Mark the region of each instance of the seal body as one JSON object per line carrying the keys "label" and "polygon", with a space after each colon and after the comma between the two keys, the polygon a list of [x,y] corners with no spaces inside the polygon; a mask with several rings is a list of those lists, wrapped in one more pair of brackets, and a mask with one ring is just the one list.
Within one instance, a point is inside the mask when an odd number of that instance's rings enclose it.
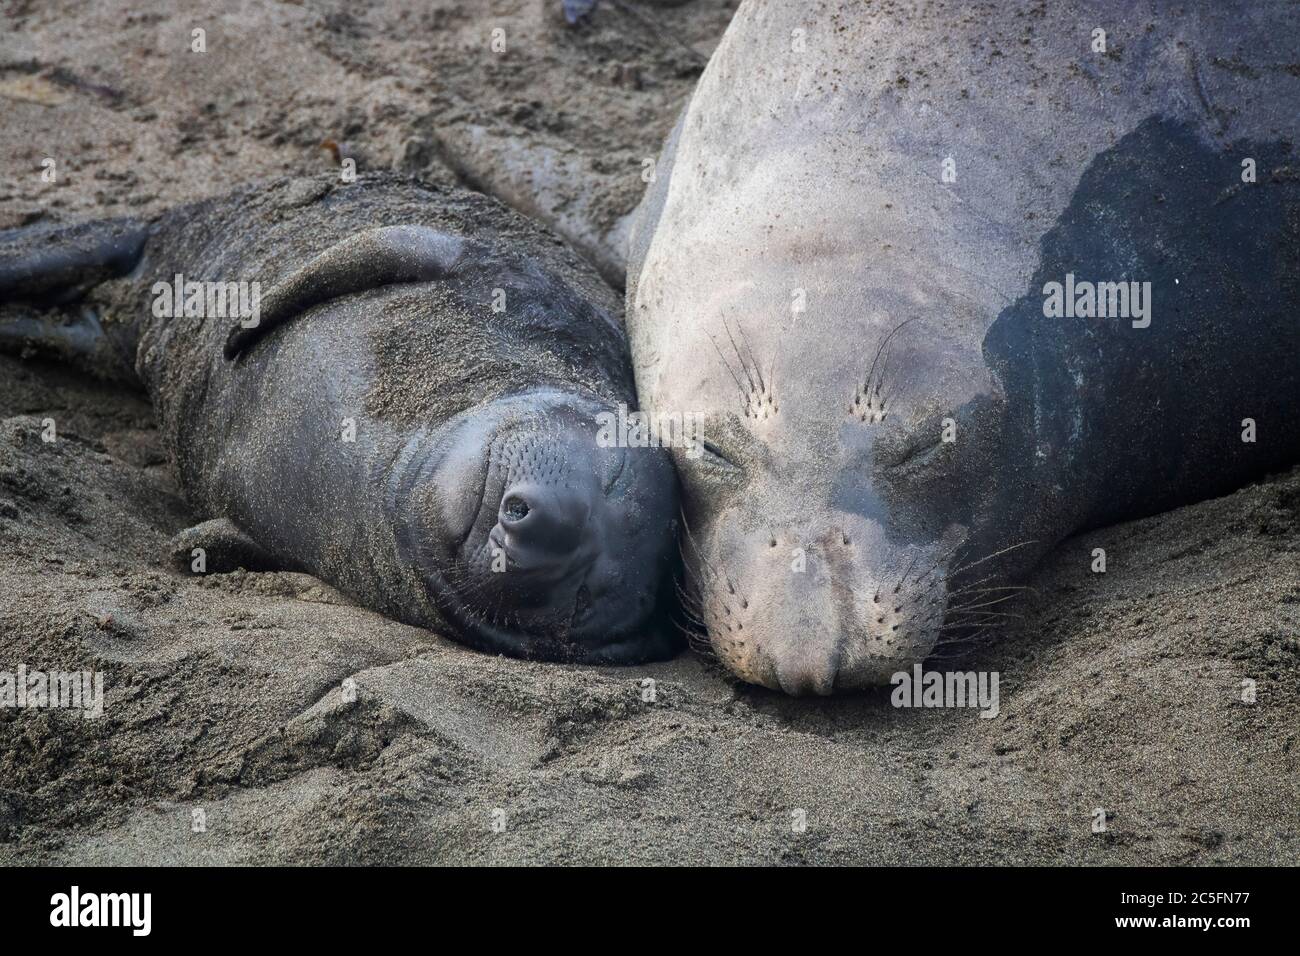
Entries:
{"label": "seal body", "polygon": [[[599,279],[554,237],[484,197],[379,175],[342,186],[322,180],[284,180],[175,210],[146,228],[67,238],[6,237],[0,260],[8,263],[9,301],[38,301],[91,318],[103,341],[79,353],[101,363],[114,354],[148,390],[181,485],[198,514],[244,534],[272,559],[310,571],[378,610],[402,620],[439,629],[487,650],[531,657],[626,662],[665,652],[664,639],[642,633],[669,557],[677,507],[671,465],[662,449],[599,447],[600,418],[635,403],[618,306]],[[130,259],[130,273],[105,282],[98,271]],[[91,274],[93,287],[69,303],[77,273]]]}
{"label": "seal body", "polygon": [[1300,325],[1300,163],[1292,149],[1298,130],[1300,20],[1292,4],[1231,2],[1185,7],[1123,2],[1002,4],[974,15],[964,4],[941,2],[916,10],[850,2],[799,4],[745,0],[666,146],[631,242],[627,319],[641,404],[652,414],[675,408],[704,417],[707,454],[679,459],[697,613],[719,658],[744,679],[797,694],[882,684],[953,639],[966,640],[1001,620],[1018,578],[1071,533],[1223,493],[1300,457]]}

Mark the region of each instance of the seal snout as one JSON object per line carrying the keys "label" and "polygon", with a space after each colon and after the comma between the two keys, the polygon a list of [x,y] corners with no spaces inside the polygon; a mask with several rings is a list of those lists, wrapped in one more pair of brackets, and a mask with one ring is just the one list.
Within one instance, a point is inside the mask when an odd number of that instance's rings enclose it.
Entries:
{"label": "seal snout", "polygon": [[925,658],[942,634],[947,591],[947,557],[956,543],[950,538],[905,543],[891,540],[882,524],[862,515],[828,510],[811,518],[787,517],[778,523],[737,507],[694,532],[686,569],[695,587],[687,596],[691,612],[707,632],[710,646],[720,661],[745,680],[794,696],[820,696],[889,683],[893,674]]}
{"label": "seal snout", "polygon": [[550,485],[523,480],[512,485],[504,493],[498,512],[498,530],[494,528],[494,535],[512,567],[544,577],[562,576],[591,545],[587,526],[593,510],[591,489],[574,484]]}
{"label": "seal snout", "polygon": [[833,652],[819,657],[806,656],[793,659],[783,658],[776,662],[775,670],[780,689],[791,696],[829,696],[834,690],[835,680],[839,665],[839,653]]}

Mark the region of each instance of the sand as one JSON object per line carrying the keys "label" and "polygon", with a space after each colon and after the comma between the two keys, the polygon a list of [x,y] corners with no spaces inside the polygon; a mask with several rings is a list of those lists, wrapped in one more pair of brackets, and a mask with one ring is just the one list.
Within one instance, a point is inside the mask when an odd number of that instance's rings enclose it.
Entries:
{"label": "sand", "polygon": [[[0,863],[1298,863],[1300,853],[1300,469],[1221,499],[1069,540],[1043,565],[1006,632],[951,666],[1000,672],[1000,712],[894,709],[888,690],[821,701],[794,700],[736,683],[698,655],[627,670],[536,664],[486,656],[358,607],[316,578],[283,572],[179,576],[167,564],[167,540],[193,520],[162,456],[149,407],[140,395],[53,367],[0,356],[0,667],[103,671],[106,713],[94,721],[66,711],[0,709]],[[14,2],[0,10],[0,226],[154,212],[265,176],[317,170],[334,160],[323,139],[366,164],[471,184],[549,222],[616,280],[621,236],[641,188],[641,160],[652,156],[726,22],[732,4],[700,0],[677,7],[608,2],[588,25],[573,29],[543,0],[353,4],[241,3],[213,16],[200,3]],[[193,27],[205,28],[208,54],[187,51]],[[506,30],[505,59],[487,48],[494,27]],[[55,157],[59,182],[40,182],[43,157]],[[1107,573],[1090,570],[1095,547],[1107,549]],[[55,419],[58,441],[42,441],[45,418]]]}

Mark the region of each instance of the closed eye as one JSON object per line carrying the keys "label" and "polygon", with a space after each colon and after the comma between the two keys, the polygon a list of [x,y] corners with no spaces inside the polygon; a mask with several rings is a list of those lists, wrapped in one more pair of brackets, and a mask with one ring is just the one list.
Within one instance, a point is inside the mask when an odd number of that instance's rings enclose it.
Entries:
{"label": "closed eye", "polygon": [[763,468],[768,458],[768,452],[762,442],[756,438],[735,413],[708,417],[702,421],[693,433],[691,442],[674,448],[674,456],[682,471],[691,471],[702,477],[712,477],[719,480],[733,480],[741,478],[753,468]]}
{"label": "closed eye", "polygon": [[686,455],[687,459],[693,459],[713,469],[729,473],[738,473],[742,470],[727,457],[725,453],[716,445],[709,441],[700,439],[695,450],[688,449]]}
{"label": "closed eye", "polygon": [[915,443],[894,462],[891,467],[898,468],[921,465],[926,463],[942,450],[944,443],[941,436],[930,442],[920,441]]}

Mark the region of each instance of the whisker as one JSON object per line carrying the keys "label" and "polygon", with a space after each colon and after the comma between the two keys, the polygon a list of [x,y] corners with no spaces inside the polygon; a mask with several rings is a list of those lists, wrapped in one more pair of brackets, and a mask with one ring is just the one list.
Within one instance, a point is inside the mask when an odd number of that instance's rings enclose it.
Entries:
{"label": "whisker", "polygon": [[950,612],[958,612],[977,609],[996,605],[1015,598],[1020,595],[1019,590],[994,599],[977,604],[962,604],[954,607],[950,607]]}
{"label": "whisker", "polygon": [[975,588],[982,583],[999,578],[999,574],[995,572],[960,588],[955,589],[948,592],[950,596],[961,594],[967,591]]}
{"label": "whisker", "polygon": [[893,338],[902,328],[916,320],[915,316],[905,320],[893,328],[883,339],[877,348],[876,352],[869,370],[866,380],[868,387],[872,381],[882,354]]}
{"label": "whisker", "polygon": [[961,614],[954,615],[954,619],[945,619],[941,627],[960,627],[964,624],[968,624],[995,622],[1001,622],[1001,620],[1024,620],[1024,614],[1009,614],[1004,611],[962,611]]}
{"label": "whisker", "polygon": [[697,556],[702,565],[712,576],[712,581],[715,583],[720,580],[726,585],[729,593],[734,595],[736,591],[729,577],[724,574],[720,574],[708,561],[698,543],[686,517],[684,509],[679,509],[679,513],[682,520],[685,536],[694,549]]}
{"label": "whisker", "polygon": [[1032,539],[1009,546],[975,561],[969,563],[953,570],[950,574],[954,575],[965,571],[973,567],[1022,547],[1037,543],[1037,539]]}
{"label": "whisker", "polygon": [[740,351],[737,345],[734,337],[731,331],[730,324],[725,315],[723,317],[724,325],[724,329],[731,344],[739,364],[749,384],[751,393],[757,389],[756,384],[743,355]]}
{"label": "whisker", "polygon": [[946,636],[937,641],[932,650],[951,645],[973,643],[984,640],[993,634],[996,629],[996,624],[972,629],[968,627],[965,634]]}
{"label": "whisker", "polygon": [[911,572],[922,552],[918,549],[914,554],[906,569],[895,586],[893,593],[898,593],[901,589],[908,576]]}
{"label": "whisker", "polygon": [[683,611],[691,618],[693,622],[703,626],[703,605],[678,582],[674,580],[674,587],[678,596],[680,605]]}
{"label": "whisker", "polygon": [[749,357],[754,369],[754,373],[758,380],[759,386],[763,391],[767,391],[767,386],[762,376],[760,368],[742,324],[737,320],[737,329],[741,336],[749,353]]}
{"label": "whisker", "polygon": [[701,632],[685,626],[674,620],[672,625],[685,636],[688,646],[691,650],[704,656],[716,658],[717,654],[708,638],[707,632]]}
{"label": "whisker", "polygon": [[722,351],[715,338],[709,333],[709,338],[723,363],[733,380],[737,388],[742,401],[742,409],[747,410],[749,396],[739,378],[732,368],[730,363]]}
{"label": "whisker", "polygon": [[966,588],[951,592],[949,592],[949,596],[968,594],[979,594],[1006,591],[1012,591],[1018,593],[1029,592],[1038,593],[1037,589],[1029,586],[996,586],[984,588]]}
{"label": "whisker", "polygon": [[[959,549],[964,542],[959,541],[943,553],[936,557],[934,561],[926,572],[918,577],[916,583],[919,584],[932,574],[950,557]],[[937,582],[932,582],[927,587],[933,587]]]}

